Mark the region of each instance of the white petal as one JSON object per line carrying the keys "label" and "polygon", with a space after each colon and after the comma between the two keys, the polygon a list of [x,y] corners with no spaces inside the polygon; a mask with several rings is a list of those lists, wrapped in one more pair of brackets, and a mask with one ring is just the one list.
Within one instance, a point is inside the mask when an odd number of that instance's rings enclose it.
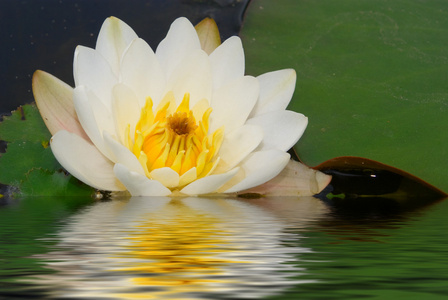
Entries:
{"label": "white petal", "polygon": [[203,115],[210,106],[209,101],[205,98],[195,103],[195,105],[191,106],[190,106],[194,116],[196,120],[201,120]]}
{"label": "white petal", "polygon": [[153,170],[150,174],[151,178],[160,182],[165,186],[170,188],[177,187],[179,184],[179,174],[170,168],[168,167],[163,167],[165,168],[161,168]]}
{"label": "white petal", "polygon": [[190,93],[190,105],[192,106],[201,99],[210,99],[212,94],[212,79],[210,62],[206,53],[200,49],[195,51],[194,51],[179,64],[171,76],[169,77],[167,85],[167,90],[173,91],[176,100],[179,104],[185,93]]}
{"label": "white petal", "polygon": [[123,84],[117,84],[113,89],[113,94],[112,109],[115,125],[116,133],[123,145],[125,141],[125,132],[129,123],[130,126],[130,131],[131,133],[135,131],[135,127],[140,117],[141,110],[139,102],[136,95],[130,88]]}
{"label": "white petal", "polygon": [[171,25],[166,37],[161,41],[156,50],[156,54],[167,77],[170,77],[172,73],[179,63],[185,59],[193,51],[201,48],[198,36],[192,24],[186,18],[182,17],[175,20]]}
{"label": "white petal", "polygon": [[113,169],[116,176],[124,185],[129,192],[130,192],[132,196],[168,196],[172,192],[161,183],[155,180],[151,180],[145,176],[135,172],[131,171],[122,164],[116,164]]}
{"label": "white petal", "polygon": [[109,64],[99,52],[87,47],[79,46],[75,50],[74,67],[74,74],[75,86],[84,86],[89,90],[90,90],[109,108],[112,97],[112,88],[117,82],[117,78],[113,73]]}
{"label": "white petal", "polygon": [[101,190],[114,191],[121,191],[125,189],[123,185],[116,178],[113,171],[113,163],[99,152],[95,146],[75,134],[63,130],[58,132],[52,137],[51,144],[51,148],[56,158],[65,169],[75,177],[88,185]]}
{"label": "white petal", "polygon": [[152,99],[156,106],[160,101],[165,91],[166,82],[164,73],[152,49],[146,42],[141,39],[135,39],[131,44],[124,54],[120,71],[121,77],[121,81],[130,87],[134,91],[138,98],[141,106],[144,105],[148,96]]}
{"label": "white petal", "polygon": [[295,89],[296,81],[296,72],[292,69],[284,69],[263,74],[257,77],[260,83],[260,97],[250,116],[254,116],[268,112],[286,109],[291,99]]}
{"label": "white petal", "polygon": [[119,163],[126,166],[130,171],[136,172],[142,175],[145,175],[145,171],[135,155],[126,147],[121,144],[114,139],[108,132],[104,132],[103,135],[105,144],[113,155],[113,163]]}
{"label": "white petal", "polygon": [[79,120],[82,126],[89,137],[93,143],[98,149],[104,155],[110,159],[114,158],[111,153],[104,144],[104,142],[102,134],[103,128],[100,128],[98,121],[93,108],[92,107],[92,102],[100,102],[94,99],[96,97],[92,94],[88,95],[88,92],[83,85],[74,89],[73,98],[76,111]]}
{"label": "white petal", "polygon": [[234,168],[226,173],[214,175],[210,175],[196,180],[185,187],[179,192],[190,195],[206,194],[215,192],[228,181],[238,172],[239,168]]}
{"label": "white petal", "polygon": [[275,111],[263,114],[247,120],[246,124],[250,124],[259,126],[263,129],[264,137],[259,149],[261,150],[276,149],[286,151],[296,144],[302,135],[306,128],[308,123],[308,118],[302,114],[291,111],[283,111]]}
{"label": "white petal", "polygon": [[180,176],[179,185],[180,186],[184,186],[187,184],[192,182],[192,181],[196,180],[197,176],[197,171],[196,167],[193,167]]}
{"label": "white petal", "polygon": [[[228,170],[233,168],[239,163],[248,155],[259,145],[263,138],[263,133],[262,129],[258,126],[249,125],[245,125],[225,135],[225,136],[218,155],[221,159],[220,163],[214,172],[221,173]],[[225,170],[221,169],[224,165]]]}
{"label": "white petal", "polygon": [[259,84],[256,78],[250,76],[246,76],[236,80],[225,86],[215,91],[214,92],[211,104],[213,111],[210,117],[210,129],[212,132],[224,125],[226,132],[230,132],[244,124],[256,102],[259,94]]}
{"label": "white petal", "polygon": [[224,192],[229,193],[236,192],[250,188],[264,183],[278,175],[288,163],[290,158],[290,154],[277,150],[266,150],[268,151],[253,152],[250,157],[240,164],[245,173],[245,178]]}
{"label": "white petal", "polygon": [[124,51],[129,45],[137,36],[131,27],[122,21],[115,17],[108,17],[104,22],[99,33],[96,45],[96,50],[107,60],[113,71],[118,76],[118,72],[121,58]]}
{"label": "white petal", "polygon": [[50,133],[54,135],[57,132],[61,130],[66,130],[74,133],[89,141],[89,138],[80,124],[74,107],[73,98],[73,88],[52,75],[43,71],[37,70],[34,74],[32,80],[32,85],[34,97],[40,113]]}
{"label": "white petal", "polygon": [[102,103],[100,99],[94,94],[90,91],[86,91],[87,96],[88,98],[88,102],[94,114],[100,132],[107,131],[115,134],[116,130],[115,121],[113,117],[112,111],[112,107],[108,107]]}
{"label": "white petal", "polygon": [[263,184],[241,192],[246,193],[257,193],[266,196],[312,196],[321,192],[330,182],[332,177],[321,172],[310,168],[294,160],[289,160],[287,165],[277,176]]}
{"label": "white petal", "polygon": [[233,36],[220,45],[210,56],[210,59],[212,67],[213,85],[214,89],[220,88],[220,87],[229,83],[235,79],[244,76],[245,64],[244,52],[240,38],[236,36]]}

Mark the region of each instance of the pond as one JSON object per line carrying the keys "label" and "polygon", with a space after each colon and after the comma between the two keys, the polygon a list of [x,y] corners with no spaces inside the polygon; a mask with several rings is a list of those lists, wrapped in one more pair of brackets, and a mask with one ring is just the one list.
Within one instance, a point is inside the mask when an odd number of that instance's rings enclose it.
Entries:
{"label": "pond", "polygon": [[[3,197],[0,201],[0,299],[363,299],[448,299],[448,201],[417,198],[401,204],[386,198],[348,200],[288,197],[249,199],[225,197],[201,198],[169,198],[165,197],[95,200],[89,197],[25,197],[14,199]],[[223,39],[239,33],[249,0],[202,0],[138,1],[112,0],[106,1],[25,0],[0,2],[0,15],[6,46],[0,49],[1,81],[0,117],[23,104],[33,102],[31,79],[36,69],[46,70],[73,86],[72,65],[75,45],[94,47],[98,32],[104,19],[112,15],[125,20],[153,47],[162,39],[172,21],[178,16],[187,16],[194,24],[209,15],[218,21]],[[334,66],[325,60],[312,60],[308,55],[312,48],[300,48],[294,39],[291,47],[281,39],[277,48],[283,50],[274,56],[247,52],[247,65],[258,74],[267,63],[266,57],[281,57],[289,60],[287,65],[278,64],[278,68],[291,67],[291,62],[303,62],[305,67],[297,68],[300,78],[300,106],[308,97],[310,106],[325,107],[314,100],[329,99],[336,104],[335,95],[352,101],[357,95],[346,96],[354,87],[365,97],[364,91],[378,90],[382,100],[385,93],[404,93],[405,99],[427,94],[404,89],[392,80],[372,87],[372,80],[358,80],[355,86],[348,72],[348,91],[328,90],[330,97],[320,96],[329,85],[312,76],[321,74],[331,84],[336,73],[318,70],[319,64]],[[327,46],[337,40],[334,28],[376,29],[379,25],[403,31],[403,26],[388,25],[391,19],[362,7],[354,14],[351,0],[337,9],[347,10],[333,18],[321,17],[321,7],[316,4],[317,34],[324,32],[328,39],[312,38]],[[447,157],[441,151],[434,155],[427,151],[447,149],[439,144],[447,139],[443,127],[424,122],[444,119],[429,115],[425,118],[408,118],[416,129],[421,121],[436,143],[423,143],[417,137],[409,139],[412,147],[402,153],[388,144],[384,150],[395,157],[411,155],[413,165],[421,164],[438,178],[445,178],[446,163],[439,163],[429,168],[426,159]],[[312,6],[312,1],[304,1],[299,10],[290,10],[289,5],[282,5],[293,16],[286,18],[267,6],[269,2],[254,1],[252,13],[271,12],[277,21],[271,34],[278,28],[285,32],[291,32],[288,26],[280,26],[280,21],[297,20],[304,23],[302,32],[309,34],[313,18],[306,23],[295,14]],[[403,46],[408,44],[409,57],[443,66],[447,61],[444,55],[430,55],[396,37],[394,30],[384,45],[397,47],[400,58]],[[435,73],[425,79],[439,83],[443,88],[431,90],[430,96],[414,102],[436,103],[437,113],[444,114],[446,105],[444,76]],[[258,49],[256,43],[272,45],[273,40],[263,41],[266,35],[253,20],[254,37],[246,37],[248,49]],[[340,144],[350,147],[368,144],[356,139],[356,143],[325,140],[325,148],[311,141],[306,145],[313,153],[317,149],[331,149]],[[319,119],[331,119],[337,110],[332,104],[326,111],[331,117],[319,112],[309,129],[325,135],[325,126],[317,125]],[[400,8],[394,10],[406,20],[411,15],[420,15],[425,24],[433,19],[431,10],[420,10],[420,2],[414,14]],[[358,132],[352,137],[377,142],[368,132],[351,125]],[[365,115],[357,113],[347,117],[345,121],[362,121]],[[426,46],[429,26],[419,26]],[[394,11],[379,0],[372,5]],[[285,50],[301,54],[292,60]],[[0,153],[5,151],[6,143],[0,140]],[[356,23],[364,18],[368,22],[362,27]],[[409,18],[412,32],[416,28],[414,20]],[[385,63],[370,63],[374,67],[383,67]],[[388,74],[385,68],[381,73],[362,71],[371,74]],[[440,8],[438,17],[444,19],[444,11]],[[395,135],[408,137],[411,131]],[[370,20],[381,22],[371,27]],[[409,81],[412,86],[427,86]],[[260,17],[264,24],[275,25]],[[341,132],[346,139],[348,135],[344,128]],[[337,42],[336,46],[354,44]],[[0,185],[1,195],[7,187]],[[332,48],[322,47],[331,54]],[[383,37],[383,29],[376,33]],[[317,52],[317,57],[328,57]]]}
{"label": "pond", "polygon": [[314,197],[245,199],[237,198],[149,198],[114,199],[99,201],[77,197],[55,198],[36,197],[4,201],[0,209],[0,298],[11,299],[295,299],[400,299],[446,299],[448,295],[448,260],[447,223],[448,201],[440,201],[426,207],[417,209],[360,210],[327,203]]}

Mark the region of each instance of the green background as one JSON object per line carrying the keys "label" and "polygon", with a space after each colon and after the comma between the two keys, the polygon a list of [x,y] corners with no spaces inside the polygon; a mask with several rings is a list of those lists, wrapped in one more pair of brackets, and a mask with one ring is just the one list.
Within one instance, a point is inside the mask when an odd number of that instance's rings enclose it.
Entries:
{"label": "green background", "polygon": [[247,73],[256,75],[281,68],[294,68],[297,73],[296,91],[289,108],[309,116],[309,125],[303,137],[296,146],[299,156],[307,165],[314,166],[336,156],[357,156],[369,158],[401,169],[413,174],[447,192],[448,182],[446,174],[448,125],[447,117],[448,95],[447,75],[448,71],[448,1],[391,1],[371,0],[367,1],[351,0],[336,1],[326,0],[316,1],[294,0],[259,0],[251,2],[241,34],[246,54]]}

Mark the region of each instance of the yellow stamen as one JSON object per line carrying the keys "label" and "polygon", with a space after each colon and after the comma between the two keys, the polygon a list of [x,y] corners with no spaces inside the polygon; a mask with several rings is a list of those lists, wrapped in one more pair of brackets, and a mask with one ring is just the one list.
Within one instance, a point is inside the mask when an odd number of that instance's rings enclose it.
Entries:
{"label": "yellow stamen", "polygon": [[154,111],[152,99],[148,97],[144,106],[141,111],[140,118],[136,125],[134,135],[130,131],[130,124],[126,128],[124,145],[135,154],[145,171],[146,176],[150,177],[151,171],[168,166],[182,177],[179,188],[197,179],[208,175],[214,170],[219,160],[218,153],[224,137],[224,129],[221,128],[209,134],[209,119],[212,109],[201,103],[202,116],[196,111],[198,123],[190,107],[190,94],[185,94],[181,102],[176,108],[173,92],[168,92]]}
{"label": "yellow stamen", "polygon": [[139,157],[138,158],[138,159],[140,163],[143,167],[146,176],[149,177],[150,175],[149,171],[147,167],[147,155],[143,152],[141,152]]}

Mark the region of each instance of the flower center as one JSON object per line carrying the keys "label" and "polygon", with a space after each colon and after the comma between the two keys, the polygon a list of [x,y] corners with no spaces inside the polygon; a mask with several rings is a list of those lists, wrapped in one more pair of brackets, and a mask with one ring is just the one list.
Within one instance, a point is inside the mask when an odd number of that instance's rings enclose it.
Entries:
{"label": "flower center", "polygon": [[173,114],[172,114],[167,118],[168,126],[168,127],[178,135],[187,135],[195,130],[198,126],[196,125],[194,117],[190,116],[189,116],[184,112],[177,112]]}
{"label": "flower center", "polygon": [[169,92],[154,111],[152,100],[148,97],[145,105],[142,109],[139,121],[136,125],[133,139],[129,124],[126,133],[126,145],[137,157],[144,169],[147,177],[153,178],[152,171],[162,168],[169,167],[180,175],[179,186],[183,186],[199,178],[206,176],[211,173],[219,162],[218,152],[222,142],[224,130],[223,128],[218,129],[209,135],[209,117],[212,110],[207,104],[205,108],[203,102],[190,109],[189,100],[189,94],[185,94],[184,98],[176,109],[173,93]]}

